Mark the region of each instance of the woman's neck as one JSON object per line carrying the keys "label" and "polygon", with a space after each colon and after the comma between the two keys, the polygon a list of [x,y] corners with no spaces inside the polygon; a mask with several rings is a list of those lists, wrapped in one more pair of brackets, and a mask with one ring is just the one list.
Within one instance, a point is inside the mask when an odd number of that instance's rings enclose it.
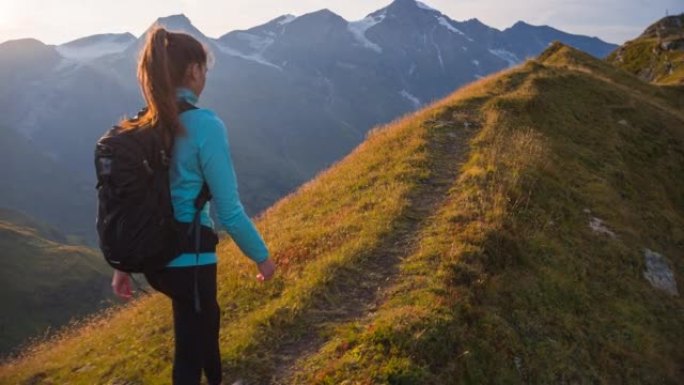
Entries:
{"label": "woman's neck", "polygon": [[181,86],[176,89],[176,95],[178,99],[183,99],[192,104],[193,104],[197,103],[198,99],[198,95],[191,89],[190,88],[185,86]]}

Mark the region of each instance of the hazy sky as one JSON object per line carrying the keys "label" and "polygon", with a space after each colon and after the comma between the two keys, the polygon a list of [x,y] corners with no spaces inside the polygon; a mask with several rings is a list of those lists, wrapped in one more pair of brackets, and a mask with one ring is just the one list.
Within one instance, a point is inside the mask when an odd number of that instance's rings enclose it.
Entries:
{"label": "hazy sky", "polygon": [[[359,20],[369,13],[390,4],[391,0],[108,0],[104,1],[68,0],[0,0],[0,42],[17,38],[34,37],[48,44],[58,44],[91,34],[113,32],[130,32],[138,36],[158,17],[181,13],[187,15],[196,27],[211,37],[218,37],[232,30],[249,28],[284,14],[300,15],[320,9],[327,8],[349,20]],[[667,10],[672,14],[684,12],[684,0],[527,0],[523,1],[503,0],[425,0],[422,1],[459,21],[476,17],[486,24],[501,29],[511,26],[518,19],[536,25],[547,24],[571,33],[591,35],[618,44],[636,36],[651,23],[664,16]]]}

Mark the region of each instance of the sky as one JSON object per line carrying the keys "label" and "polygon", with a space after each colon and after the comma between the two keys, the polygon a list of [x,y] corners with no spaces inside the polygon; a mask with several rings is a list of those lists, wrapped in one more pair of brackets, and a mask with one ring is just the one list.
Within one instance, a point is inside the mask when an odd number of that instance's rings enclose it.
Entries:
{"label": "sky", "polygon": [[[0,0],[0,42],[20,38],[33,37],[47,44],[60,44],[82,37],[99,33],[131,32],[138,37],[159,17],[183,13],[207,36],[218,37],[232,30],[245,29],[261,24],[283,14],[299,15],[327,8],[350,21],[361,19],[366,15],[389,4],[392,0],[105,0]],[[502,0],[423,0],[427,4],[458,21],[476,18],[488,25],[500,29],[508,28],[520,19],[534,25],[548,25],[570,33],[596,36],[608,42],[619,44],[637,36],[649,25],[668,14],[684,13],[684,0],[528,0],[522,1]]]}

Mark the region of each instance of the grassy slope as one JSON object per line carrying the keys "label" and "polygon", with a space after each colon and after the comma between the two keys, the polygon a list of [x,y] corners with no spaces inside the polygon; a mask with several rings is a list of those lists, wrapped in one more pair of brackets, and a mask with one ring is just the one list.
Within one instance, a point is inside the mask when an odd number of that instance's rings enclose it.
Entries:
{"label": "grassy slope", "polygon": [[[354,152],[266,211],[256,222],[282,269],[276,281],[262,286],[253,281],[254,269],[230,241],[220,245],[220,300],[223,310],[221,344],[228,383],[239,378],[248,383],[382,383],[405,384],[440,383],[676,383],[682,376],[684,356],[676,341],[684,340],[682,299],[653,290],[642,276],[644,246],[669,256],[677,277],[684,275],[684,181],[672,176],[684,174],[684,125],[682,89],[654,87],[574,50],[556,45],[538,60],[472,84],[440,102],[387,127],[376,129]],[[162,384],[168,382],[172,352],[170,308],[166,300],[157,295],[140,299],[122,311],[105,316],[53,343],[35,347],[33,354],[1,368],[1,383],[90,384]],[[618,235],[615,239],[593,232],[588,226],[591,215],[599,216]]]}
{"label": "grassy slope", "polygon": [[[376,314],[341,328],[318,353],[302,361],[298,383],[383,383],[406,384],[435,383],[626,383],[677,384],[682,379],[684,356],[679,343],[684,337],[684,302],[652,289],[642,277],[644,266],[642,250],[645,246],[669,255],[678,278],[684,273],[684,183],[674,175],[684,175],[684,114],[680,113],[684,97],[682,90],[663,90],[640,82],[578,52],[556,45],[539,58],[507,74],[493,77],[480,86],[488,96],[481,110],[486,123],[471,143],[471,154],[447,201],[422,232],[420,250],[405,259],[403,283],[392,290],[392,297]],[[614,239],[590,230],[588,224],[593,215],[603,219],[618,236]],[[439,272],[427,281],[432,271]]]}
{"label": "grassy slope", "polygon": [[[629,41],[608,56],[607,60],[611,63],[646,80],[661,84],[684,84],[684,49],[668,50],[659,49],[661,43],[677,40],[684,40],[684,27],[674,29],[667,29],[659,39],[654,33],[647,33],[633,40]],[[684,14],[669,18],[680,18],[680,23],[684,26]],[[662,21],[650,27],[648,31],[655,30]],[[668,61],[672,68],[671,73]]]}
{"label": "grassy slope", "polygon": [[0,221],[10,223],[17,227],[21,227],[28,228],[41,237],[59,243],[69,243],[68,237],[58,231],[56,228],[29,216],[22,212],[11,209],[4,208],[0,208]]}
{"label": "grassy slope", "polygon": [[[0,279],[2,286],[0,293],[0,301],[3,305],[0,320],[0,353],[5,354],[29,337],[45,332],[48,327],[55,328],[68,322],[71,318],[90,313],[102,307],[104,301],[108,296],[108,277],[111,271],[99,255],[91,249],[80,246],[65,245],[57,240],[65,238],[47,226],[32,227],[36,222],[22,215],[4,210],[0,219]],[[9,216],[19,221],[7,220]]]}

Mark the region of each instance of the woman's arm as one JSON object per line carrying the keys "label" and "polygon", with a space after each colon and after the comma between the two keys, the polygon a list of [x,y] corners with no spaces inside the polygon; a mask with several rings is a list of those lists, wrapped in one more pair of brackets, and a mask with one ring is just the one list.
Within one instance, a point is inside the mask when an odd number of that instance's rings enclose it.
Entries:
{"label": "woman's arm", "polygon": [[197,110],[197,113],[203,113],[200,131],[201,138],[198,143],[200,162],[204,177],[211,191],[219,222],[223,225],[243,253],[255,262],[260,265],[269,259],[269,252],[261,236],[251,220],[247,215],[241,202],[239,196],[237,181],[230,152],[227,129],[221,119],[209,110]]}

